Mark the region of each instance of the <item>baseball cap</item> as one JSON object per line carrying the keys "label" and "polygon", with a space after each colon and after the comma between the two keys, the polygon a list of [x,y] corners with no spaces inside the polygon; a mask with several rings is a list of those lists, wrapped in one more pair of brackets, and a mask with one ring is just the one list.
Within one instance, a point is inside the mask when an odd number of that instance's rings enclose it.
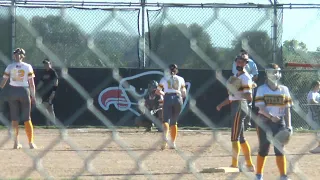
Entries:
{"label": "baseball cap", "polygon": [[244,54],[248,55],[248,52],[247,51],[242,49],[240,52],[241,55],[246,55]]}
{"label": "baseball cap", "polygon": [[43,62],[43,64],[50,64],[51,63],[49,59],[44,59]]}
{"label": "baseball cap", "polygon": [[236,56],[235,60],[236,62],[239,58],[239,60],[243,60],[247,62],[248,60],[241,56]]}
{"label": "baseball cap", "polygon": [[13,54],[21,54],[25,55],[25,50],[21,48],[18,48],[14,50]]}
{"label": "baseball cap", "polygon": [[170,64],[169,67],[170,70],[178,69],[178,66],[175,64]]}

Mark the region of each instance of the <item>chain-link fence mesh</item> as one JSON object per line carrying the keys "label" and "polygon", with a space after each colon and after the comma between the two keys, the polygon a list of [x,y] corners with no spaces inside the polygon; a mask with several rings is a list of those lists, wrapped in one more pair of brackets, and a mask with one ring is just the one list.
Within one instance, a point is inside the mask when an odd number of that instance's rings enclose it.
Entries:
{"label": "chain-link fence mesh", "polygon": [[[300,111],[293,111],[292,116],[293,125],[297,128],[305,129],[309,129],[310,127],[306,121],[305,121],[307,113],[308,113],[308,106],[307,97],[308,93],[312,90],[311,86],[314,80],[315,81],[319,79],[319,77],[318,70],[313,70],[302,68],[289,68],[283,71],[283,83],[287,85],[291,90],[292,95],[295,97],[297,108],[302,108],[298,110]],[[303,110],[303,113],[301,114],[300,110]],[[310,79],[308,80],[305,79]]]}
{"label": "chain-link fence mesh", "polygon": [[[1,6],[0,13],[0,21],[2,29],[1,38],[2,41],[0,49],[1,49],[1,55],[0,53],[1,59],[6,60],[11,56],[11,46],[12,28],[12,23],[11,19],[10,6]],[[2,60],[1,63],[1,70],[3,71],[6,64]]]}
{"label": "chain-link fence mesh", "polygon": [[[238,8],[225,8],[221,5],[202,7],[164,7],[156,11],[147,11],[148,28],[146,46],[140,46],[141,39],[139,17],[140,9],[116,9],[62,7],[26,7],[22,4],[18,4],[15,13],[2,5],[0,10],[8,20],[12,16],[5,16],[8,12],[15,17],[15,46],[24,48],[27,53],[27,62],[39,67],[44,58],[49,58],[57,68],[61,69],[61,79],[70,86],[68,90],[73,89],[78,98],[82,100],[79,108],[66,120],[52,117],[46,110],[39,97],[35,106],[46,118],[55,123],[56,129],[35,129],[40,149],[34,152],[26,148],[22,148],[22,153],[9,150],[13,136],[12,132],[8,135],[3,134],[0,145],[5,155],[0,161],[3,169],[0,173],[1,179],[34,177],[38,179],[63,178],[104,179],[120,178],[131,179],[254,179],[254,172],[249,172],[242,157],[239,164],[242,173],[222,174],[217,173],[205,174],[199,172],[206,167],[230,165],[232,153],[229,132],[219,131],[220,126],[200,108],[199,100],[204,92],[209,91],[215,82],[225,87],[227,76],[219,70],[230,68],[235,57],[241,49],[246,49],[259,66],[263,67],[269,62],[282,62],[281,49],[282,40],[283,10],[279,6],[275,13],[273,6],[237,5]],[[175,151],[158,151],[163,142],[162,134],[146,134],[132,129],[124,130],[117,128],[110,117],[105,115],[100,108],[109,109],[112,103],[115,107],[112,111],[123,111],[118,122],[132,121],[137,113],[146,110],[141,101],[140,89],[129,80],[147,81],[151,78],[143,78],[149,72],[137,74],[130,72],[130,77],[124,77],[120,67],[140,67],[140,52],[144,52],[147,57],[147,68],[162,69],[158,71],[148,71],[163,77],[163,71],[169,63],[176,63],[182,68],[211,70],[216,72],[198,87],[193,87],[190,82],[186,82],[188,93],[190,88],[194,88],[185,101],[188,106],[188,112],[201,121],[210,131],[181,131]],[[292,142],[284,150],[276,138],[268,137],[272,144],[287,156],[289,166],[288,174],[296,179],[316,179],[318,176],[314,156],[304,156],[316,142],[311,135],[292,136]],[[289,87],[295,104],[292,114],[293,128],[306,128],[304,100],[307,91],[305,78],[311,72],[297,71],[283,71],[283,83]],[[86,87],[67,71],[73,67],[92,67],[111,68],[110,72],[94,87]],[[65,124],[72,125],[78,116],[86,111],[90,112],[92,118],[103,124],[106,129],[69,129]],[[255,132],[248,132],[248,141],[251,145],[253,154],[256,155],[258,141]],[[146,113],[146,117],[162,130],[162,125],[158,118]],[[108,102],[108,94],[103,94],[97,99],[92,95],[104,89],[116,101]],[[260,123],[259,117],[252,113],[252,119],[265,132],[267,127]],[[275,178],[275,168],[266,168],[266,178]],[[11,131],[11,123],[4,115],[0,120]],[[0,49],[4,55],[10,48],[8,40]],[[65,109],[73,104],[65,97]],[[7,52],[7,58],[1,58],[2,62],[10,59],[11,53]],[[12,37],[10,30],[4,38]],[[90,74],[82,74],[78,76],[90,76]],[[310,169],[310,161],[312,165],[316,169]],[[96,100],[103,105],[97,106]],[[318,78],[314,72],[312,77]],[[295,146],[298,141],[301,146]],[[211,108],[215,112],[213,104]]]}
{"label": "chain-link fence mesh", "polygon": [[[218,8],[207,7],[195,9],[190,7],[166,7],[159,10],[148,10],[149,26],[149,42],[150,50],[166,62],[175,62],[183,68],[191,68],[212,69],[206,62],[200,60],[198,55],[192,49],[192,43],[196,44],[208,57],[212,61],[218,65],[220,69],[229,69],[232,65],[232,61],[225,62],[226,59],[233,59],[245,45],[253,49],[248,49],[256,57],[261,57],[257,59],[257,64],[263,67],[267,62],[273,62],[273,39],[272,35],[274,30],[274,25],[278,25],[276,41],[277,47],[276,52],[281,47],[282,23],[282,9],[277,10],[278,18],[275,23],[273,19],[273,8],[250,8],[245,6],[242,8]],[[149,67],[153,68],[157,68],[156,64],[151,64],[152,60],[149,60]],[[264,61],[258,61],[262,56]]]}
{"label": "chain-link fence mesh", "polygon": [[[312,43],[309,42],[312,41],[312,29],[320,26],[320,22],[319,9],[315,8],[316,9],[286,9],[285,11],[288,15],[288,19],[294,19],[299,20],[300,24],[298,29],[294,31],[290,32],[290,30],[286,35],[286,39],[283,43],[282,49],[283,53],[284,64],[288,63],[309,64],[316,64],[319,62],[320,54],[317,47]],[[312,90],[311,86],[312,82],[319,79],[319,73],[317,69],[305,68],[308,66],[301,65],[301,67],[290,67],[290,64],[284,72],[284,76],[283,83],[287,85],[291,90],[292,95],[296,97],[297,103],[303,112],[297,111],[293,111],[293,117],[294,123],[297,128],[310,128],[310,126],[306,123],[305,119],[308,112],[308,107],[307,96],[308,92]],[[311,46],[312,47],[308,47],[307,44]]]}
{"label": "chain-link fence mesh", "polygon": [[[117,67],[139,67],[138,45],[139,35],[138,21],[139,15],[139,9],[122,9],[118,10],[112,9],[98,9],[76,8],[56,8],[16,7],[16,47],[25,47],[25,50],[28,51],[28,61],[36,66],[42,66],[42,61],[46,56],[37,46],[37,41],[41,41],[68,67],[110,67],[88,49],[88,42],[93,41],[96,48],[100,49],[102,53],[109,55],[110,60]],[[128,32],[116,19],[121,18],[132,31]],[[28,28],[37,33],[33,36]],[[36,40],[34,36],[43,38]]]}

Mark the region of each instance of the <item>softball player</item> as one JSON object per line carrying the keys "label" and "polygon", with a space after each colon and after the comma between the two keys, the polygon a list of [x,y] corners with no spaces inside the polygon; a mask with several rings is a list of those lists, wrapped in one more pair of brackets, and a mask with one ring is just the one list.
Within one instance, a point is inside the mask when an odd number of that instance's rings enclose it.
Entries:
{"label": "softball player", "polygon": [[226,105],[231,104],[231,111],[233,119],[233,122],[231,134],[232,149],[233,149],[232,163],[231,167],[238,168],[238,162],[240,151],[240,146],[242,150],[245,157],[246,162],[247,170],[254,173],[254,166],[252,162],[250,144],[245,140],[244,133],[244,121],[247,116],[248,110],[248,104],[247,102],[252,100],[252,85],[253,83],[251,78],[244,68],[247,64],[247,60],[239,55],[236,59],[236,62],[238,73],[233,75],[241,80],[242,87],[237,91],[229,95],[229,97],[217,106],[217,110],[220,111],[222,107]]}
{"label": "softball player", "polygon": [[[255,105],[259,108],[257,124],[257,132],[259,140],[259,149],[257,158],[256,177],[257,180],[263,180],[263,175],[264,165],[269,152],[270,146],[270,141],[268,140],[269,134],[274,137],[282,130],[287,130],[292,133],[291,120],[291,115],[290,108],[293,104],[291,98],[290,93],[287,87],[278,83],[281,77],[280,69],[277,64],[272,63],[268,65],[266,69],[265,69],[267,77],[266,83],[258,87],[257,93],[255,101]],[[286,160],[285,155],[276,147],[274,147],[274,150],[276,158],[276,163],[278,167],[280,174],[280,180],[286,180],[289,178],[287,177]]]}
{"label": "softball player", "polygon": [[[148,92],[144,98],[144,105],[149,113],[157,118],[158,121],[159,119],[159,122],[163,122],[162,118],[163,112],[162,113],[163,101],[163,96],[161,96],[155,93],[158,86],[158,82],[154,80],[153,80],[148,83]],[[150,132],[151,131],[154,124],[153,123],[151,120],[142,116],[136,122],[136,123],[138,126],[142,126],[146,128],[146,132]],[[162,131],[160,127],[159,129],[157,126],[158,132],[160,132]]]}
{"label": "softball player", "polygon": [[[311,86],[311,88],[307,96],[307,101],[309,105],[308,108],[308,112],[307,117],[306,119],[309,125],[314,129],[318,129],[318,128],[320,125],[320,103],[319,105],[320,100],[320,96],[319,92],[320,88],[320,81],[314,81]],[[312,153],[320,153],[320,133],[317,133],[318,146],[310,151]]]}
{"label": "softball player", "polygon": [[39,90],[39,93],[42,97],[42,103],[46,109],[46,112],[53,117],[53,121],[54,122],[50,123],[50,120],[47,119],[46,125],[55,125],[55,115],[53,101],[55,97],[56,91],[58,87],[58,77],[57,73],[52,67],[52,65],[49,59],[44,59],[43,62],[45,68],[45,72],[40,81],[37,87],[37,90]]}
{"label": "softball player", "polygon": [[[257,82],[259,73],[256,63],[251,59],[247,51],[243,50],[240,51],[240,56],[241,56],[247,60],[247,65],[246,63],[245,69],[249,74],[254,82]],[[244,126],[246,131],[249,128],[253,127],[252,125],[251,110],[255,110],[251,107],[254,107],[254,105],[252,101],[251,100],[248,104],[250,111],[248,111],[247,117],[244,121]],[[234,61],[232,68],[232,72],[233,74],[237,74],[236,64]],[[253,97],[255,97],[256,92],[256,88],[254,89],[253,90]]]}
{"label": "softball player", "polygon": [[33,126],[31,120],[31,101],[35,102],[35,92],[34,77],[35,77],[33,69],[31,65],[27,63],[22,62],[25,57],[25,52],[22,48],[18,48],[13,52],[15,61],[7,66],[4,73],[3,78],[0,85],[1,91],[6,84],[8,79],[10,79],[9,87],[8,92],[8,101],[10,112],[10,117],[12,121],[12,129],[13,127],[15,137],[14,142],[14,149],[19,149],[23,147],[19,142],[19,126],[19,120],[20,116],[24,122],[26,134],[27,134],[30,148],[35,150],[36,146],[33,140]]}
{"label": "softball player", "polygon": [[163,112],[163,128],[164,142],[161,149],[165,149],[167,146],[169,131],[170,130],[171,139],[172,143],[170,143],[170,148],[175,150],[176,146],[176,142],[175,144],[178,129],[177,124],[178,117],[180,113],[183,103],[182,97],[185,97],[186,95],[185,81],[183,77],[177,75],[178,71],[178,66],[175,64],[171,64],[169,67],[169,71],[170,75],[166,75],[161,79],[156,92],[159,95],[164,95]]}

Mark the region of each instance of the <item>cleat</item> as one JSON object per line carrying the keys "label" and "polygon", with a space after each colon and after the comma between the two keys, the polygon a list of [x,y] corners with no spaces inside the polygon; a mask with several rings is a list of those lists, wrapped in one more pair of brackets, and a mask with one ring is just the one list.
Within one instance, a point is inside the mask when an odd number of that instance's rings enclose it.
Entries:
{"label": "cleat", "polygon": [[255,168],[252,164],[252,166],[240,166],[239,171],[242,172],[255,172]]}
{"label": "cleat", "polygon": [[253,166],[247,166],[247,171],[250,172],[255,172],[255,167]]}
{"label": "cleat", "polygon": [[161,146],[161,150],[163,150],[167,148],[168,144],[168,142],[167,144],[168,140],[167,137],[164,137],[163,142]]}
{"label": "cleat", "polygon": [[176,144],[174,143],[173,142],[171,146],[170,144],[170,149],[176,149]]}
{"label": "cleat", "polygon": [[22,147],[23,146],[19,143],[15,142],[14,145],[13,149],[21,149]]}
{"label": "cleat", "polygon": [[263,180],[263,176],[260,174],[256,174],[256,176],[255,180]]}
{"label": "cleat", "polygon": [[289,179],[287,175],[282,175],[280,178],[280,180],[292,180],[290,179]]}
{"label": "cleat", "polygon": [[310,153],[314,153],[315,154],[320,153],[320,146],[319,146],[315,148],[311,150],[310,149]]}
{"label": "cleat", "polygon": [[37,149],[37,147],[34,143],[30,143],[30,145],[29,143],[30,149]]}
{"label": "cleat", "polygon": [[167,148],[167,143],[165,141],[161,146],[161,150],[163,150]]}

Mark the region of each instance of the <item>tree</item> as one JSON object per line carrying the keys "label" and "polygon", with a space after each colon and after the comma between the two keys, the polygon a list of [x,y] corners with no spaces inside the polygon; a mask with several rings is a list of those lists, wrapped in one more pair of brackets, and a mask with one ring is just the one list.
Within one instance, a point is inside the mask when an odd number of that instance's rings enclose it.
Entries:
{"label": "tree", "polygon": [[[173,24],[165,25],[161,24],[159,25],[155,24],[155,25],[151,27],[150,34],[150,41],[151,51],[157,55],[161,60],[167,64],[174,62],[178,64],[182,68],[209,68],[208,64],[203,61],[202,53],[206,55],[205,56],[209,57],[210,61],[217,61],[218,55],[215,49],[212,45],[210,35],[204,31],[202,27],[197,24],[192,24],[188,26],[185,24]],[[158,67],[151,58],[150,63],[150,67],[154,68]]]}
{"label": "tree", "polygon": [[[289,67],[283,70],[283,83],[287,86],[288,86],[292,94],[297,98],[305,98],[306,93],[309,91],[309,81],[306,81],[306,79],[317,79],[318,75],[316,71],[308,70],[310,69],[300,68],[293,68]],[[287,40],[283,42],[283,57],[285,62],[304,63],[317,63],[317,59],[320,57],[317,57],[317,52],[309,52],[305,43],[304,42],[300,42],[294,39],[290,40]],[[303,69],[306,71],[295,71],[295,69]],[[303,102],[306,99],[302,99]]]}
{"label": "tree", "polygon": [[[241,49],[247,50],[252,57],[255,61],[258,66],[260,66],[259,65],[263,67],[267,64],[273,62],[273,48],[272,41],[267,32],[263,31],[245,31],[236,38],[233,42],[233,51],[232,55],[236,56],[237,55],[238,55]],[[280,53],[277,54],[277,59],[281,61],[281,58]],[[278,47],[277,53],[280,52]]]}
{"label": "tree", "polygon": [[24,48],[26,51],[27,56],[26,60],[33,64],[35,66],[40,66],[42,61],[47,55],[41,51],[41,45],[37,44],[36,40],[35,35],[42,38],[42,44],[55,54],[59,59],[67,65],[69,65],[69,61],[80,55],[76,52],[83,52],[83,47],[86,43],[79,28],[74,24],[66,21],[59,16],[50,16],[52,15],[44,17],[36,16],[29,21],[23,17],[17,17],[16,32],[16,46]]}
{"label": "tree", "polygon": [[[3,7],[0,8],[3,10],[1,15],[0,18],[0,24],[1,28],[0,39],[1,40],[0,47],[0,56],[1,62],[0,60],[0,65],[2,68],[0,69],[2,73],[3,72],[6,65],[6,60],[11,60],[12,55],[11,44],[12,40],[11,39],[12,36],[11,31],[11,23],[10,12],[9,8]],[[8,12],[5,12],[6,11]]]}
{"label": "tree", "polygon": [[294,39],[290,40],[288,40],[284,41],[283,45],[283,49],[284,48],[289,51],[291,52],[295,52],[299,51],[306,52],[308,50],[306,44],[304,42],[300,42]]}
{"label": "tree", "polygon": [[128,63],[134,61],[132,62],[136,62],[139,60],[138,53],[138,46],[139,37],[137,36],[122,33],[122,32],[103,31],[99,31],[94,37],[95,44],[104,54],[108,56],[109,60],[117,66],[120,67],[128,67]]}
{"label": "tree", "polygon": [[[117,66],[126,66],[123,57],[127,51],[131,51],[137,41],[137,37],[136,37],[119,32],[99,31],[92,35],[84,32],[74,23],[67,21],[59,16],[54,16],[50,15],[45,17],[36,16],[29,20],[28,20],[23,17],[17,17],[16,32],[16,45],[25,49],[27,53],[26,61],[30,62],[33,66],[42,66],[42,61],[47,55],[41,51],[41,47],[37,46],[36,39],[33,34],[34,32],[38,37],[42,37],[42,43],[62,61],[67,67],[108,67],[108,63],[105,63],[105,56],[107,56],[111,62]],[[91,37],[95,46],[104,55],[96,55],[88,46],[88,38]],[[31,31],[28,27],[32,27]]]}
{"label": "tree", "polygon": [[283,46],[283,53],[284,61],[287,62],[292,62],[309,63],[313,63],[314,56],[310,51],[309,53],[306,45],[304,42],[300,42],[294,39],[290,40],[288,40],[284,41]]}

